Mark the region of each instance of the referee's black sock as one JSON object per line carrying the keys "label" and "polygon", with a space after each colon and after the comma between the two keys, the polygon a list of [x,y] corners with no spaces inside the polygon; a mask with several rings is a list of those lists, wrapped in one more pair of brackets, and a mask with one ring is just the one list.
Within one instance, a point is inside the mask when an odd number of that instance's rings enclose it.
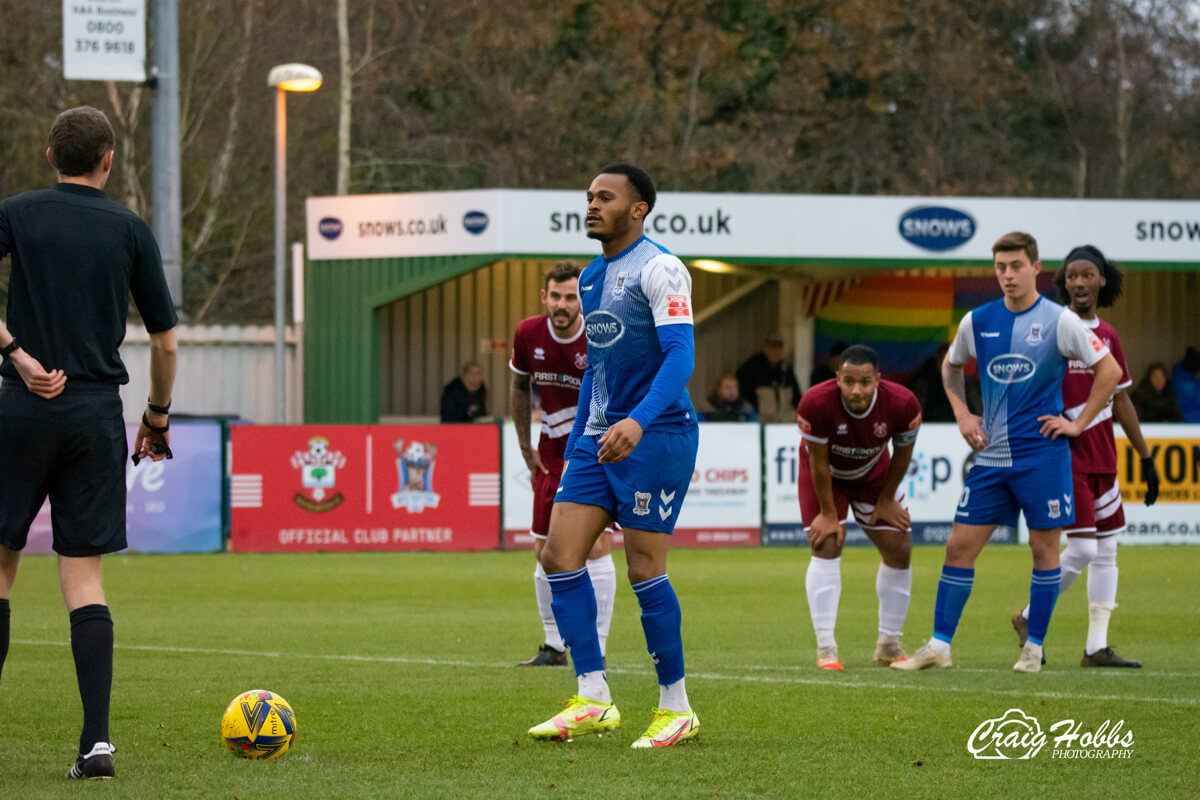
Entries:
{"label": "referee's black sock", "polygon": [[8,598],[0,598],[0,674],[2,674],[3,667],[5,662],[9,646],[10,636],[10,603]]}
{"label": "referee's black sock", "polygon": [[84,719],[79,748],[80,753],[87,754],[97,742],[109,742],[108,731],[113,662],[113,625],[108,606],[95,604],[82,607],[70,612],[72,649],[84,714]]}

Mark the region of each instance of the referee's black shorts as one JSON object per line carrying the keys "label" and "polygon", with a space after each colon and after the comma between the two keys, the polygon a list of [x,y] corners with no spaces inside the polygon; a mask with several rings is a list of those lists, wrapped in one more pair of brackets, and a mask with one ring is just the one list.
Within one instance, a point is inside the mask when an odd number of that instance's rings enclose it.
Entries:
{"label": "referee's black shorts", "polygon": [[97,556],[126,548],[126,496],[125,463],[128,451],[120,394],[116,385],[67,381],[65,392],[50,401],[30,393],[21,382],[5,378],[0,386],[0,545],[18,551],[25,547],[30,526],[48,495],[51,506],[54,552],[67,557]]}

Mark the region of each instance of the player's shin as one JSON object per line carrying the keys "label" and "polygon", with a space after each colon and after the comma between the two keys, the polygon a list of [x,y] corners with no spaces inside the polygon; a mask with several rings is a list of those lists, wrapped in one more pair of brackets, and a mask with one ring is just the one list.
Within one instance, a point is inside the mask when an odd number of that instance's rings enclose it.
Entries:
{"label": "player's shin", "polygon": [[2,675],[3,668],[6,658],[9,646],[10,634],[10,601],[6,598],[0,598],[0,675]]}
{"label": "player's shin", "polygon": [[879,605],[879,641],[896,642],[901,633],[909,605],[911,595],[912,575],[911,567],[904,569],[897,569],[881,563],[877,575],[876,586]]}
{"label": "player's shin", "polygon": [[1046,570],[1033,569],[1031,581],[1028,630],[1028,641],[1041,647],[1048,628],[1049,622],[1059,593],[1062,571],[1061,566]]}
{"label": "player's shin", "polygon": [[935,647],[938,642],[943,643],[947,651],[952,640],[966,603],[971,593],[975,570],[971,568],[963,568],[944,565],[939,583],[935,605],[934,636],[930,644]]}
{"label": "player's shin", "polygon": [[542,621],[544,632],[544,643],[549,646],[561,651],[565,649],[565,644],[559,631],[552,609],[552,590],[542,565],[538,562],[534,574],[535,594],[539,615]]}
{"label": "player's shin", "polygon": [[660,687],[660,708],[679,713],[691,711],[684,686],[684,663],[681,632],[681,612],[677,597],[670,584],[667,575],[663,574],[632,585],[642,610],[641,620],[649,653],[654,661]]}
{"label": "player's shin", "polygon": [[579,696],[604,703],[611,702],[611,697],[603,675],[604,665],[596,629],[596,599],[586,566],[577,570],[546,575],[553,593],[552,609],[560,632],[566,645],[570,648],[572,660],[579,680]]}
{"label": "player's shin", "polygon": [[617,582],[615,566],[611,554],[587,561],[587,567],[594,590],[597,606],[596,627],[602,655],[605,651],[607,638],[611,627]]}
{"label": "player's shin", "polygon": [[79,749],[80,754],[87,754],[97,743],[109,741],[108,730],[113,664],[113,622],[107,606],[95,604],[81,607],[70,612],[71,632],[71,644],[76,670],[78,686],[84,711],[84,720]]}
{"label": "player's shin", "polygon": [[1088,584],[1089,614],[1089,627],[1086,648],[1086,653],[1093,653],[1108,647],[1107,635],[1110,616],[1117,605],[1115,601],[1117,592],[1118,570],[1116,563],[1116,553],[1117,545],[1116,536],[1109,536],[1097,540],[1097,554],[1089,569]]}
{"label": "player's shin", "polygon": [[841,589],[840,558],[826,559],[814,556],[810,560],[805,579],[807,597],[818,648],[836,647],[834,632],[835,628]]}

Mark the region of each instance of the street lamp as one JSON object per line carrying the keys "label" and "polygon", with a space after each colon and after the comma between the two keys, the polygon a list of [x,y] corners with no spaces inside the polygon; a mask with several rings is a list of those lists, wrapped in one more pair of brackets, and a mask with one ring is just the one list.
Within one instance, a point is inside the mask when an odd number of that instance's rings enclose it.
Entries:
{"label": "street lamp", "polygon": [[310,92],[321,87],[322,77],[318,70],[305,64],[290,63],[273,67],[268,74],[268,86],[276,89],[275,214],[274,293],[275,340],[275,423],[280,424],[286,422],[284,322],[284,256],[286,189],[286,106],[285,93],[289,91]]}

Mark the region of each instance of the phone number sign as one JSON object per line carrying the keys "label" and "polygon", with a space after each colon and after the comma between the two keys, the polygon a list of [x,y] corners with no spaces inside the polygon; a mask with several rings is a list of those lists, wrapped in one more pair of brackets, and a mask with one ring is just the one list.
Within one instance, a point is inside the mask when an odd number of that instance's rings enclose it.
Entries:
{"label": "phone number sign", "polygon": [[146,39],[145,35],[146,23],[145,0],[63,0],[63,73],[65,78],[83,80],[145,81]]}

